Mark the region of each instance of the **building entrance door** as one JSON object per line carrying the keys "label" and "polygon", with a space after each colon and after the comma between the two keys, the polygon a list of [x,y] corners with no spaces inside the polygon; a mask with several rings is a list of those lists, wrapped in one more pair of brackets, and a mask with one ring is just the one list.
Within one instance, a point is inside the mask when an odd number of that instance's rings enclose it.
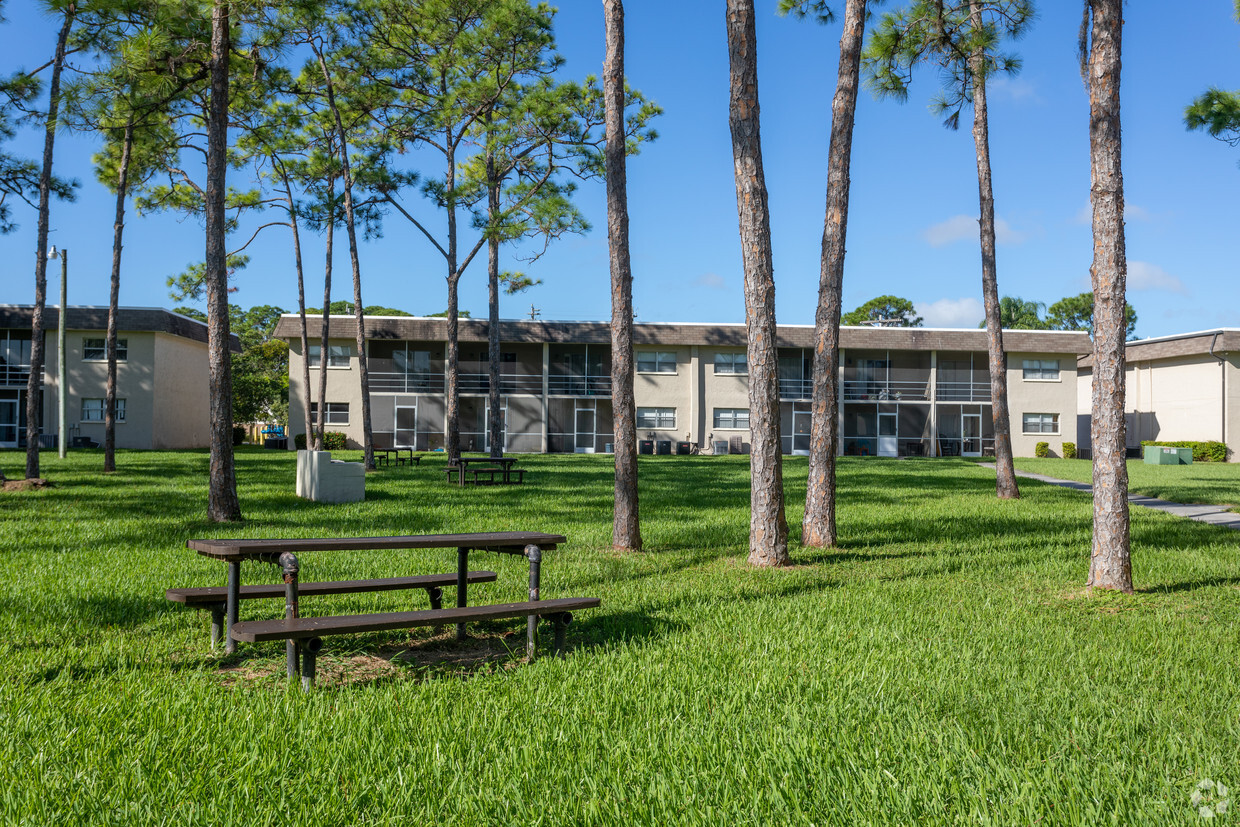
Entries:
{"label": "building entrance door", "polygon": [[982,442],[981,435],[982,427],[980,414],[970,413],[962,413],[962,455],[977,457],[982,455]]}
{"label": "building entrance door", "polygon": [[405,447],[416,448],[417,443],[416,422],[417,406],[398,406],[395,410],[396,421],[393,447]]}
{"label": "building entrance door", "polygon": [[575,412],[575,430],[574,453],[595,453],[596,410],[592,408],[578,407]]}
{"label": "building entrance door", "polygon": [[18,443],[19,413],[18,397],[15,395],[0,397],[0,447],[17,447]]}
{"label": "building entrance door", "polygon": [[806,456],[810,454],[812,425],[812,411],[794,411],[792,415],[793,419],[793,435],[792,454]]}
{"label": "building entrance door", "polygon": [[[501,450],[507,452],[507,416],[508,410],[506,402],[501,405],[500,417],[501,431]],[[484,407],[483,428],[484,440],[484,451],[490,454],[491,448],[490,442],[489,413],[489,400]]]}
{"label": "building entrance door", "polygon": [[879,411],[878,416],[878,443],[877,450],[878,456],[887,457],[898,457],[897,422],[897,413],[886,413]]}

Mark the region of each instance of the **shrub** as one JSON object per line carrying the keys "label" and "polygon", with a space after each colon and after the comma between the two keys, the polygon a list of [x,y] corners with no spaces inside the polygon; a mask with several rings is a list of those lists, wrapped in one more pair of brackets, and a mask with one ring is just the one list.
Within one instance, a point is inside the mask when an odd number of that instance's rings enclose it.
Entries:
{"label": "shrub", "polygon": [[1077,452],[1075,443],[1066,441],[1062,443],[1063,457],[1067,459],[1075,459],[1077,456]]}
{"label": "shrub", "polygon": [[[323,450],[343,450],[347,448],[347,436],[342,432],[326,431],[324,434],[324,441]],[[305,450],[306,446],[306,434],[299,433],[294,436],[295,447],[300,450]]]}
{"label": "shrub", "polygon": [[1035,447],[1035,455],[1040,458],[1047,458],[1050,454],[1048,442],[1038,442]]}
{"label": "shrub", "polygon": [[1216,441],[1141,441],[1142,447],[1148,446],[1165,447],[1191,448],[1194,462],[1227,462],[1228,448],[1224,443]]}
{"label": "shrub", "polygon": [[239,446],[243,444],[247,435],[247,431],[245,427],[238,426],[234,426],[232,430],[233,434],[233,446]]}

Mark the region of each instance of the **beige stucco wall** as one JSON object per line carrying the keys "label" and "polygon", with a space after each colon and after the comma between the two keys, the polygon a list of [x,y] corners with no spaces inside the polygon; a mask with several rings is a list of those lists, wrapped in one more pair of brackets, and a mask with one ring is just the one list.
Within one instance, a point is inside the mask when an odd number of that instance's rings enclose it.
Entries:
{"label": "beige stucco wall", "polygon": [[156,378],[154,388],[151,447],[158,449],[207,448],[210,444],[210,385],[208,348],[206,343],[157,332],[154,336],[154,369]]}
{"label": "beige stucco wall", "polygon": [[694,367],[691,347],[660,346],[635,348],[634,365],[643,351],[676,352],[677,373],[636,373],[634,379],[635,406],[639,408],[652,407],[669,407],[675,409],[675,426],[670,429],[649,429],[638,426],[638,439],[670,440],[674,442],[684,440],[687,434],[692,433],[695,426],[693,421],[692,376]]}
{"label": "beige stucco wall", "polygon": [[740,436],[745,443],[752,443],[751,429],[715,428],[714,423],[715,408],[749,409],[750,405],[748,395],[749,375],[715,374],[715,353],[745,353],[745,348],[733,347],[728,348],[701,348],[702,402],[702,414],[698,428],[694,433],[694,441],[705,446],[707,437],[713,433],[713,441],[727,441],[734,436]]}
{"label": "beige stucco wall", "polygon": [[[153,447],[152,436],[154,428],[155,333],[118,331],[118,339],[127,340],[127,359],[117,362],[117,398],[125,400],[125,421],[116,423],[116,444],[119,449],[148,449]],[[67,424],[72,433],[103,443],[105,430],[104,422],[82,422],[82,399],[104,399],[107,385],[107,361],[83,360],[84,339],[104,338],[102,331],[67,330],[66,334]],[[43,431],[49,434],[57,433],[59,424],[58,343],[55,331],[50,331],[47,340],[44,397],[45,403]]]}
{"label": "beige stucco wall", "polygon": [[[1033,353],[1009,353],[1007,377],[1013,455],[1020,457],[1031,457],[1035,455],[1036,443],[1046,441],[1053,455],[1062,456],[1063,441],[1076,442],[1077,384],[1076,359],[1070,355]],[[1059,380],[1026,380],[1023,376],[1023,362],[1028,359],[1059,360]],[[1046,413],[1059,414],[1059,434],[1024,433],[1023,415],[1027,413]]]}
{"label": "beige stucco wall", "polygon": [[1129,364],[1126,373],[1127,388],[1126,411],[1141,414],[1130,418],[1130,427],[1138,432],[1129,435],[1128,443],[1133,446],[1141,440],[1223,440],[1223,424],[1222,369],[1217,359],[1203,355]]}
{"label": "beige stucco wall", "polygon": [[[364,439],[362,421],[362,406],[360,382],[357,367],[356,342],[351,339],[330,338],[329,346],[346,346],[350,355],[348,367],[328,367],[326,402],[331,403],[347,403],[349,407],[349,423],[345,425],[327,425],[326,430],[345,432],[350,447],[360,448]],[[290,396],[289,419],[290,436],[304,433],[306,390],[303,386],[303,356],[299,339],[292,339],[290,343]],[[317,365],[310,368],[311,398],[317,402],[320,377],[320,370]],[[295,441],[290,437],[288,448],[293,449]]]}

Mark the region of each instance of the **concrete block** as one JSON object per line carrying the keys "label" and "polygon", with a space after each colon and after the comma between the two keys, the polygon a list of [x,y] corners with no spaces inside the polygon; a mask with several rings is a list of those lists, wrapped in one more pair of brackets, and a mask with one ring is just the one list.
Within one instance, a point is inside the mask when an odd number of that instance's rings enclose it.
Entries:
{"label": "concrete block", "polygon": [[298,450],[296,492],[298,496],[318,502],[340,503],[361,501],[365,499],[365,470],[363,464],[332,460],[330,451],[320,451]]}

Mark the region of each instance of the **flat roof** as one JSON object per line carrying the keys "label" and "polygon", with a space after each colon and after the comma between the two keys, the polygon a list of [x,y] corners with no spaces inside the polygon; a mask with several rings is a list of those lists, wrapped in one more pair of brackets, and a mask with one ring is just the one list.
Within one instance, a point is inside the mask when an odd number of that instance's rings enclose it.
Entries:
{"label": "flat roof", "polygon": [[[1125,347],[1125,357],[1128,362],[1148,361],[1181,357],[1240,351],[1240,328],[1216,328],[1207,330],[1129,341]],[[1079,367],[1093,368],[1093,353],[1087,353],[1078,360]]]}
{"label": "flat roof", "polygon": [[[163,308],[149,307],[118,307],[117,327],[119,331],[142,332],[160,332],[204,343],[208,343],[208,329],[205,323]],[[66,326],[68,330],[87,331],[107,331],[108,308],[96,306],[71,306],[66,312]],[[34,305],[0,305],[0,328],[29,329],[32,325]],[[45,331],[59,329],[60,309],[54,305],[47,305],[44,311],[43,323]],[[231,349],[239,353],[240,343],[236,336],[231,334]]]}
{"label": "flat roof", "polygon": [[[842,348],[911,350],[982,351],[988,349],[985,329],[911,328],[860,326],[841,326]],[[747,330],[743,323],[659,322],[634,324],[634,342],[638,345],[745,347]],[[611,344],[610,322],[597,321],[509,320],[500,320],[500,340],[508,343]],[[448,330],[445,317],[365,316],[364,321],[367,339],[445,341]],[[1010,352],[1058,353],[1076,355],[1090,351],[1088,334],[1077,331],[1004,330],[1004,346]],[[814,325],[778,325],[777,345],[783,347],[813,348],[815,344]],[[488,321],[463,317],[458,320],[458,339],[463,342],[485,342],[488,338]],[[355,317],[334,315],[327,320],[332,338],[356,339]],[[292,340],[300,337],[299,314],[283,314],[273,335]],[[321,339],[323,323],[322,316],[307,316],[307,336]]]}

